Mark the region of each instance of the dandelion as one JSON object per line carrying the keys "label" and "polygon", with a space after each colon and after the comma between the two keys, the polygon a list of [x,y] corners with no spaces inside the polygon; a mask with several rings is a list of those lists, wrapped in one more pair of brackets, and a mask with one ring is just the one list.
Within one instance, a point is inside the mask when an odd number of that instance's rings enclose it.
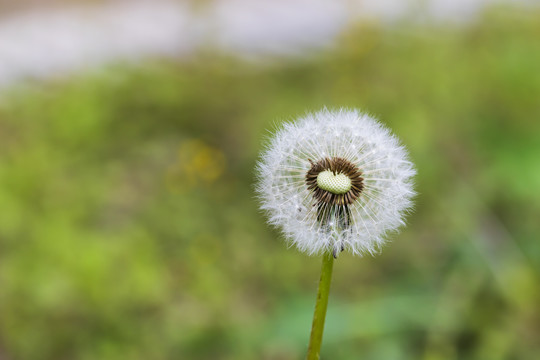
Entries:
{"label": "dandelion", "polygon": [[345,110],[331,111],[325,110],[307,115],[296,122],[285,124],[273,138],[257,166],[258,183],[257,192],[261,202],[261,208],[267,213],[270,223],[279,228],[290,243],[309,255],[323,255],[323,266],[308,355],[308,359],[317,359],[321,341],[333,261],[344,250],[356,255],[377,253],[384,243],[388,233],[395,231],[404,224],[404,216],[411,207],[414,194],[412,181],[415,171],[406,151],[394,135],[373,118],[356,110]]}
{"label": "dandelion", "polygon": [[334,111],[325,110],[308,115],[297,122],[285,124],[272,140],[258,165],[258,175],[259,181],[257,189],[262,204],[261,208],[268,213],[270,223],[281,229],[288,240],[300,250],[311,255],[331,252],[336,255],[343,250],[356,254],[377,252],[384,243],[386,234],[397,229],[404,224],[403,217],[411,205],[411,199],[414,194],[411,181],[415,171],[405,150],[391,133],[374,119],[355,110],[344,110]]}

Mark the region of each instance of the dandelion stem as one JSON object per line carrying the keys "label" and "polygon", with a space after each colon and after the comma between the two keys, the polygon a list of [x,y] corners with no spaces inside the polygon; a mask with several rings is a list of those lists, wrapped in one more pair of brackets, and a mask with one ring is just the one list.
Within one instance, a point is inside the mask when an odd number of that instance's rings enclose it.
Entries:
{"label": "dandelion stem", "polygon": [[313,320],[310,340],[306,360],[318,360],[320,357],[320,352],[326,314],[331,281],[334,258],[331,252],[323,255],[321,274],[318,290]]}

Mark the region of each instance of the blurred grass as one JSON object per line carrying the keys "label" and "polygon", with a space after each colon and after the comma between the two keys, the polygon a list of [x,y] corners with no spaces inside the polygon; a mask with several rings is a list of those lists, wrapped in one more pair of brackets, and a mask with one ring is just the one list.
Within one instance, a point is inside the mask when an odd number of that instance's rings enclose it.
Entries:
{"label": "blurred grass", "polygon": [[13,90],[0,106],[0,359],[302,359],[307,345],[320,261],[286,248],[277,232],[266,227],[253,195],[253,167],[265,137],[278,119],[288,120],[321,107],[361,107],[383,119],[407,145],[419,170],[417,207],[406,228],[378,257],[354,258],[344,254],[336,264],[323,353],[325,359],[532,359],[540,350],[537,340],[540,334],[540,252],[538,216],[540,212],[540,101],[540,27],[538,11],[522,12],[510,8],[487,13],[478,24],[463,28],[428,25],[407,25],[385,28],[372,24],[361,25],[347,33],[334,50],[309,59],[252,64],[208,52],[182,63],[156,62],[137,68],[116,65],[100,72]]}

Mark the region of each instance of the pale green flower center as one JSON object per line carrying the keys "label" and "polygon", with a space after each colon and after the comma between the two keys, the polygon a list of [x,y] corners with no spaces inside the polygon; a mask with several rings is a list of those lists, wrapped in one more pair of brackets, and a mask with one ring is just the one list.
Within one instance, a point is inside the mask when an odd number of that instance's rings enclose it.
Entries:
{"label": "pale green flower center", "polygon": [[344,194],[348,192],[351,188],[351,179],[347,175],[340,173],[335,175],[332,171],[326,170],[319,173],[317,177],[317,186],[322,189],[330,192],[337,195]]}

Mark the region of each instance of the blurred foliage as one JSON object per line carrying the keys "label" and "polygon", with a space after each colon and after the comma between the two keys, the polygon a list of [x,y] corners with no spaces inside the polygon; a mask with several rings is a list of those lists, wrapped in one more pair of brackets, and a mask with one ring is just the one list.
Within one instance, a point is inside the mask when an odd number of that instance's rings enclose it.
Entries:
{"label": "blurred foliage", "polygon": [[320,262],[287,248],[258,211],[253,191],[255,159],[276,119],[286,120],[323,107],[361,107],[383,119],[408,147],[419,169],[417,207],[406,228],[378,257],[356,258],[343,254],[336,264],[323,350],[324,359],[533,359],[540,351],[540,241],[540,161],[540,41],[540,12],[508,10],[486,14],[481,22],[460,28],[440,25],[359,26],[345,35],[333,50],[307,59],[250,63],[207,52],[181,63],[155,62],[139,67],[117,65],[97,73],[22,87],[5,95],[0,110],[0,359],[301,359],[306,351]]}

